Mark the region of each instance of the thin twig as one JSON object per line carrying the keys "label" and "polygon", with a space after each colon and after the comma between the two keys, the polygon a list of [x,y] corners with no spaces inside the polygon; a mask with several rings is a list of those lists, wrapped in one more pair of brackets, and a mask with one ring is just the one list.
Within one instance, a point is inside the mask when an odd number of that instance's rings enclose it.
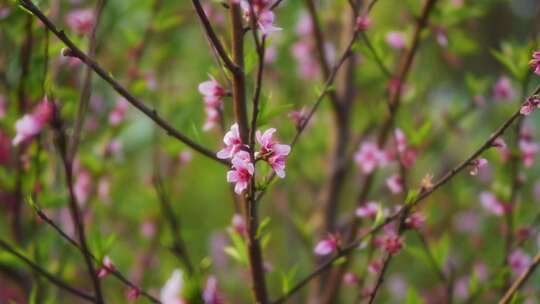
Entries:
{"label": "thin twig", "polygon": [[531,264],[518,278],[505,293],[503,297],[499,300],[498,304],[505,304],[510,303],[514,295],[525,283],[530,277],[540,263],[540,251],[534,258]]}
{"label": "thin twig", "polygon": [[39,18],[45,26],[51,30],[69,49],[65,52],[69,56],[78,58],[87,65],[103,79],[110,84],[115,91],[116,91],[135,107],[152,120],[159,126],[166,131],[168,135],[173,137],[179,140],[194,150],[207,157],[225,165],[229,165],[228,161],[217,158],[214,152],[197,143],[176,129],[163,118],[154,110],[145,105],[146,104],[133,95],[124,87],[119,83],[92,58],[91,58],[78,48],[67,36],[64,31],[60,30],[44,15],[42,11],[29,0],[18,0],[19,4]]}
{"label": "thin twig", "polygon": [[34,272],[39,274],[55,285],[61,289],[65,290],[80,298],[88,301],[94,303],[98,303],[97,299],[91,295],[77,289],[67,284],[67,283],[51,274],[46,270],[23,255],[16,250],[5,241],[0,238],[0,246],[7,252],[16,257],[22,261],[30,267]]}

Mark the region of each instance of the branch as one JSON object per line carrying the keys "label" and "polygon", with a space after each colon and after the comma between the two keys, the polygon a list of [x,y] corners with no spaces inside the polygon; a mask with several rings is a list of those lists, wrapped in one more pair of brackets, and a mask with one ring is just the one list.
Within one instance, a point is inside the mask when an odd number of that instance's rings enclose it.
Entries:
{"label": "branch", "polygon": [[93,59],[88,56],[73,43],[62,30],[57,29],[55,25],[29,0],[18,0],[19,4],[29,11],[42,21],[42,23],[54,33],[68,48],[66,55],[78,58],[88,66],[104,80],[110,84],[115,91],[116,91],[135,107],[152,120],[159,126],[166,131],[168,135],[173,137],[181,141],[194,150],[207,157],[225,165],[229,165],[228,161],[217,158],[214,152],[195,142],[184,134],[177,130],[164,119],[158,115],[156,111],[151,109],[140,100],[134,96],[120,84]]}
{"label": "branch", "polygon": [[525,270],[505,293],[503,297],[499,300],[498,304],[506,304],[510,303],[515,293],[520,289],[533,273],[537,267],[540,263],[540,251],[534,258],[532,264]]}
{"label": "branch", "polygon": [[96,299],[92,296],[69,285],[65,282],[51,274],[40,266],[33,262],[10,246],[6,241],[0,239],[0,247],[9,253],[13,255],[22,261],[26,264],[35,272],[46,278],[47,280],[61,289],[65,290],[80,298],[81,298],[93,303],[98,303]]}
{"label": "branch", "polygon": [[[323,273],[331,267],[335,261],[343,257],[347,257],[360,245],[363,240],[379,231],[388,224],[399,218],[403,212],[418,205],[437,190],[454,178],[456,175],[468,167],[471,161],[475,159],[488,149],[492,147],[494,141],[505,132],[520,115],[520,108],[515,113],[502,124],[482,145],[463,161],[455,167],[446,173],[430,188],[422,192],[406,206],[410,208],[403,208],[391,216],[388,217],[381,223],[360,236],[341,249],[336,255],[330,258],[297,284],[287,293],[283,295],[272,303],[282,303],[308,283],[312,279]],[[532,95],[540,93],[540,86],[538,86]]]}
{"label": "branch", "polygon": [[209,39],[227,68],[234,74],[242,73],[242,68],[233,62],[225,50],[221,42],[215,33],[209,20],[201,5],[199,0],[192,0],[193,5]]}
{"label": "branch", "polygon": [[[73,159],[76,154],[85,120],[86,114],[91,96],[92,76],[92,71],[90,67],[86,66],[79,103],[79,105],[73,133],[70,144],[69,158]],[[94,57],[96,55],[97,37],[97,32],[103,11],[106,4],[106,0],[99,0],[96,5],[94,16],[95,20],[92,29],[89,40],[88,53],[90,57]]]}
{"label": "branch", "polygon": [[[48,224],[64,239],[69,243],[79,250],[81,249],[78,243],[66,233],[50,218],[37,206],[33,205],[34,209],[39,217],[41,219]],[[154,303],[161,303],[160,301],[127,279],[121,272],[116,269],[109,269],[109,272],[116,278],[125,285],[131,288],[139,290],[142,295]],[[102,261],[98,260],[96,256],[91,253],[90,254],[93,260],[98,264],[102,263]]]}

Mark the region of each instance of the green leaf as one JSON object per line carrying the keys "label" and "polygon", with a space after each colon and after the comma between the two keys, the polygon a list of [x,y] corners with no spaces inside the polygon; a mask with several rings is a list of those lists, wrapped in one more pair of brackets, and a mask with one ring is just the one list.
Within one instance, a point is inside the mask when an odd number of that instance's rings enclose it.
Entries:
{"label": "green leaf", "polygon": [[420,296],[415,290],[415,289],[411,287],[412,288],[408,288],[405,303],[408,304],[421,304],[425,303],[423,299]]}

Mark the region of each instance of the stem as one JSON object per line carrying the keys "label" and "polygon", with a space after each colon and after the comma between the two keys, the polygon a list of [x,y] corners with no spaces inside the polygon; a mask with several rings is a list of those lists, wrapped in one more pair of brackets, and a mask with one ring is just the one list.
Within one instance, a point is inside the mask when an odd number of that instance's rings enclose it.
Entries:
{"label": "stem", "polygon": [[[51,219],[39,208],[35,205],[35,210],[40,219],[41,219],[52,227],[60,236],[77,249],[81,250],[81,248],[77,242],[66,233]],[[127,279],[121,272],[116,269],[109,269],[109,272],[116,278],[126,286],[140,290],[141,294],[142,295],[154,303],[162,303],[147,292],[138,287],[137,285]],[[96,256],[91,253],[90,254],[95,263],[101,263]]]}
{"label": "stem", "polygon": [[528,280],[535,270],[540,263],[540,251],[534,258],[532,263],[518,278],[505,293],[498,303],[501,304],[505,304],[510,303],[514,295],[524,284]]}
{"label": "stem", "polygon": [[12,247],[4,240],[0,239],[0,247],[4,249],[7,252],[16,257],[22,261],[30,267],[34,272],[39,274],[55,285],[61,289],[65,290],[80,298],[95,303],[99,302],[92,296],[69,285],[65,282],[59,278],[51,274],[46,270],[23,255],[17,251]]}
{"label": "stem", "polygon": [[[245,75],[243,70],[244,64],[244,50],[243,41],[244,32],[242,22],[242,13],[239,3],[234,3],[234,1],[229,1],[229,8],[232,31],[232,42],[233,60],[238,69],[233,75],[233,105],[236,122],[238,123],[240,135],[243,143],[249,143],[250,141],[246,104],[245,79]],[[255,182],[254,175],[251,181],[249,194],[247,197],[243,195],[239,198],[244,209],[244,216],[247,228],[247,246],[252,288],[253,295],[256,303],[264,304],[268,303],[268,298],[265,279],[263,258],[259,240],[257,236],[258,222],[257,206],[254,194],[254,190]],[[251,157],[253,158],[254,149],[253,144],[250,148]]]}
{"label": "stem", "polygon": [[[86,65],[79,103],[79,105],[73,133],[71,140],[71,144],[68,158],[69,157],[72,162],[76,154],[85,120],[89,102],[91,97],[92,75],[92,71],[90,67]],[[96,53],[97,39],[97,32],[103,11],[106,4],[106,0],[99,0],[96,5],[94,12],[95,19],[89,39],[88,54],[91,57],[95,57]]]}
{"label": "stem", "polygon": [[[423,191],[413,200],[408,204],[409,208],[403,208],[391,216],[387,217],[382,223],[372,228],[349,243],[349,245],[343,247],[339,253],[330,258],[297,284],[287,293],[271,303],[282,303],[308,283],[314,278],[331,268],[335,261],[343,257],[348,257],[366,238],[375,234],[388,224],[398,219],[403,212],[410,208],[414,208],[428,197],[455,177],[459,173],[468,167],[471,161],[475,159],[485,151],[492,147],[493,142],[507,130],[520,115],[520,109],[518,108],[513,115],[508,118],[484,143],[468,157],[463,161],[447,172],[430,188]],[[540,87],[539,85],[531,95],[540,94]]]}
{"label": "stem", "polygon": [[126,99],[130,103],[153,121],[171,136],[179,140],[194,150],[211,159],[225,165],[229,165],[228,161],[217,158],[214,152],[197,143],[176,129],[163,118],[154,110],[150,108],[143,102],[130,93],[128,90],[119,83],[92,58],[79,49],[67,36],[64,32],[60,30],[44,15],[42,11],[29,0],[18,0],[19,4],[39,18],[45,26],[51,30],[69,49],[66,55],[78,58],[88,66],[104,80],[111,85],[113,89]]}

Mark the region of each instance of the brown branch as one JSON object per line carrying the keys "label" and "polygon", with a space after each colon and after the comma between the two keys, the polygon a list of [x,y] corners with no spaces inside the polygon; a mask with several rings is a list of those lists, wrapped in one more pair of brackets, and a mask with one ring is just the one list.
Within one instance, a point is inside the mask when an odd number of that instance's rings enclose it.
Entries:
{"label": "brown branch", "polygon": [[518,278],[505,293],[503,297],[499,300],[498,304],[505,304],[510,303],[514,295],[525,283],[533,273],[537,267],[540,263],[540,251],[534,258],[531,264]]}
{"label": "brown branch", "polygon": [[[399,79],[399,84],[396,93],[390,94],[388,102],[389,112],[379,131],[377,143],[380,148],[385,145],[394,123],[395,117],[401,101],[401,92],[403,84],[406,80],[416,54],[419,47],[422,31],[426,27],[428,19],[437,0],[426,0],[420,17],[417,22],[413,36],[413,41],[411,46],[405,53],[398,68],[396,79]],[[335,297],[342,283],[342,277],[351,260],[347,259],[332,275],[331,281],[327,285],[326,291],[327,296],[326,299],[331,300]],[[358,206],[362,204],[366,201],[369,194],[375,178],[376,171],[367,175],[361,187],[356,200]],[[347,233],[344,241],[349,242],[354,239],[357,229],[360,224],[360,218],[354,217],[349,225]]]}
{"label": "brown branch", "polygon": [[[244,67],[244,31],[242,21],[242,15],[240,4],[232,0],[229,3],[229,8],[232,32],[232,47],[234,64],[239,67],[239,72],[233,74],[233,101],[234,115],[239,127],[239,132],[243,143],[250,143],[250,138],[246,105],[246,93]],[[250,190],[248,196],[240,195],[240,200],[243,207],[244,218],[247,230],[246,237],[252,292],[256,303],[264,304],[268,303],[268,297],[265,279],[264,264],[260,243],[257,235],[258,225],[257,203],[255,199],[254,192],[255,181],[253,177],[250,183]],[[250,148],[251,157],[253,158],[254,154],[253,144]]]}
{"label": "brown branch", "polygon": [[[471,161],[474,160],[484,152],[493,146],[493,142],[505,132],[520,115],[519,109],[510,117],[493,133],[489,137],[484,143],[467,158],[452,169],[444,174],[431,188],[425,190],[409,203],[408,208],[404,208],[392,215],[388,217],[381,223],[358,237],[340,250],[337,254],[326,261],[305,278],[298,283],[288,292],[271,303],[282,303],[299,290],[310,281],[314,278],[328,270],[332,266],[334,262],[343,257],[347,257],[360,245],[363,240],[379,231],[385,226],[391,222],[400,218],[401,214],[410,208],[413,208],[418,205],[428,197],[455,177],[459,173],[468,167]],[[532,95],[540,93],[540,86],[535,89]]]}
{"label": "brown branch", "polygon": [[63,31],[58,29],[30,0],[18,0],[19,4],[36,16],[48,28],[68,47],[65,54],[69,56],[78,58],[88,66],[104,80],[110,84],[115,91],[116,91],[135,107],[152,120],[159,126],[166,131],[168,135],[173,137],[179,140],[194,150],[207,157],[225,165],[229,165],[228,161],[217,158],[214,152],[197,143],[176,129],[171,125],[154,110],[145,105],[146,104],[133,95],[119,83],[95,61],[78,48],[67,36]]}
{"label": "brown branch", "polygon": [[[39,218],[45,222],[49,225],[65,240],[76,248],[80,250],[81,249],[77,241],[72,238],[60,227],[39,208],[38,206],[34,205],[34,209]],[[147,292],[143,290],[132,282],[127,279],[119,270],[115,269],[109,269],[110,273],[121,282],[128,287],[136,289],[140,291],[142,296],[146,297],[146,298],[154,303],[162,303]],[[90,254],[95,263],[98,264],[102,263],[96,256],[91,253]]]}
{"label": "brown branch", "polygon": [[241,72],[242,68],[235,63],[231,59],[225,50],[221,42],[215,33],[209,20],[199,0],[192,0],[193,5],[197,14],[199,17],[207,35],[213,46],[223,61],[225,65],[233,74],[237,74]]}
{"label": "brown branch", "polygon": [[7,252],[16,257],[22,261],[32,269],[36,273],[37,273],[45,278],[50,282],[61,289],[65,290],[78,297],[93,303],[98,303],[97,299],[92,296],[69,285],[65,282],[59,278],[51,274],[46,270],[20,253],[12,247],[4,240],[0,239],[0,247],[4,249]]}
{"label": "brown branch", "polygon": [[[85,120],[89,102],[91,97],[92,77],[92,69],[88,66],[86,66],[84,72],[85,72],[79,101],[79,105],[73,133],[72,137],[71,137],[69,153],[68,157],[73,160],[76,154]],[[89,44],[87,53],[89,57],[95,57],[96,53],[97,39],[97,33],[104,8],[106,4],[106,0],[99,0],[94,11],[94,22],[89,39]]]}

